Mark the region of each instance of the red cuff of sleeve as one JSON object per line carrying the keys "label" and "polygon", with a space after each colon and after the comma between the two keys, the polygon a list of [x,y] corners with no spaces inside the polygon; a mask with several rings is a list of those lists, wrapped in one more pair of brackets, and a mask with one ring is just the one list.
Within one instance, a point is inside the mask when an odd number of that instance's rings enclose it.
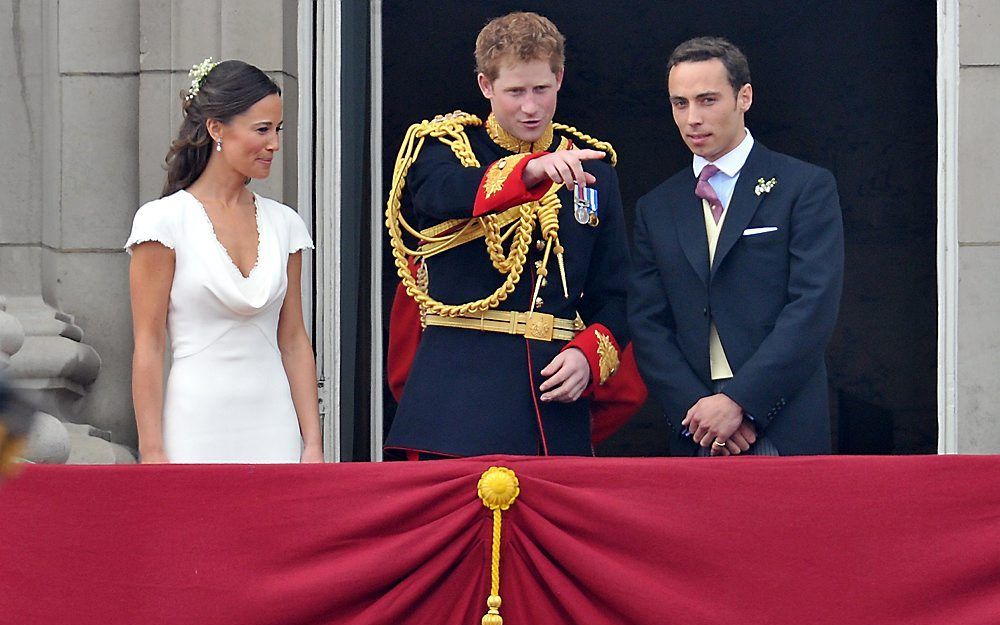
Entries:
{"label": "red cuff of sleeve", "polygon": [[591,380],[583,395],[590,396],[596,387],[604,385],[619,368],[619,347],[612,333],[602,324],[595,323],[590,325],[565,346],[564,350],[573,347],[580,349],[588,360],[591,372]]}
{"label": "red cuff of sleeve", "polygon": [[592,441],[595,445],[604,441],[622,427],[644,404],[648,395],[647,389],[640,375],[631,343],[621,352],[621,362],[618,372],[603,386],[594,387],[590,406],[592,421]]}
{"label": "red cuff of sleeve", "polygon": [[478,217],[489,213],[501,211],[528,202],[539,200],[547,191],[551,181],[544,181],[531,188],[527,187],[523,180],[523,171],[529,161],[547,154],[545,151],[528,154],[518,154],[501,158],[488,167],[477,192],[472,215]]}

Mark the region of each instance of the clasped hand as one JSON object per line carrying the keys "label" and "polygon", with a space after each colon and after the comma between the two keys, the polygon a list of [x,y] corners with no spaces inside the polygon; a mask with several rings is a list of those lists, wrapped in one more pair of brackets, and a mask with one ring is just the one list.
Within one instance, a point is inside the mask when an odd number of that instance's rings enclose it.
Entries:
{"label": "clasped hand", "polygon": [[[742,407],[723,393],[701,398],[688,412],[682,423],[692,434],[692,440],[702,447],[711,449],[711,455],[737,455],[747,451],[756,440],[756,431],[754,425],[744,418]],[[715,441],[725,442],[725,447],[714,445]]]}

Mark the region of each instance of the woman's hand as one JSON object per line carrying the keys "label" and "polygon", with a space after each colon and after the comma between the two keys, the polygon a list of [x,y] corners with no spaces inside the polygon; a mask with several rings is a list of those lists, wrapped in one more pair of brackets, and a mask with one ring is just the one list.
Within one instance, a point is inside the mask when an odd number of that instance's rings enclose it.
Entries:
{"label": "woman's hand", "polygon": [[307,445],[303,450],[300,462],[303,463],[320,463],[324,462],[323,451],[321,445]]}
{"label": "woman's hand", "polygon": [[157,450],[150,450],[146,451],[140,450],[140,464],[165,464],[170,462],[164,450],[159,449]]}

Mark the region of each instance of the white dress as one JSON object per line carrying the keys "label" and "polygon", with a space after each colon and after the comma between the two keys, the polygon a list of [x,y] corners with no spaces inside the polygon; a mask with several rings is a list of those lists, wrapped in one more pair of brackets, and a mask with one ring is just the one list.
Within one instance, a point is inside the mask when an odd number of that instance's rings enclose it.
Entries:
{"label": "white dress", "polygon": [[216,236],[211,222],[201,203],[187,191],[181,191],[142,206],[135,215],[132,231],[125,247],[131,254],[133,245],[154,240],[174,250],[176,267],[169,297],[167,326],[172,352],[172,364],[166,385],[163,409],[163,431],[165,451],[170,462],[193,463],[278,463],[299,461],[302,447],[300,430],[277,343],[278,318],[287,288],[287,263],[290,254],[313,245],[301,217],[290,207],[254,194],[259,239],[257,262],[248,276],[244,278]]}

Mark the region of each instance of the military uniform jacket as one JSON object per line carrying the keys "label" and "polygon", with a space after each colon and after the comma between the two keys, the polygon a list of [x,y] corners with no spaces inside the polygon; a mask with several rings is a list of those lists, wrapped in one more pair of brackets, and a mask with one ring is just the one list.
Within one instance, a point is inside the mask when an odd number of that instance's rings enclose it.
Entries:
{"label": "military uniform jacket", "polygon": [[[592,455],[588,394],[601,378],[595,338],[598,332],[610,338],[617,348],[626,342],[625,292],[629,261],[617,175],[608,161],[587,161],[584,168],[596,177],[599,224],[582,226],[574,217],[572,193],[564,187],[557,193],[562,203],[558,216],[569,297],[564,296],[556,259],[551,256],[546,284],[541,289],[535,310],[571,320],[579,313],[587,328],[571,342],[532,340],[523,336],[461,328],[427,326],[423,333],[386,442],[386,448],[462,456],[491,453]],[[534,156],[521,159],[503,182],[503,189],[486,202],[482,191],[490,170],[515,152],[499,146],[482,126],[466,126],[467,137],[481,167],[464,167],[447,145],[429,137],[407,175],[403,211],[421,230],[451,220],[498,212],[541,196],[539,189],[525,189],[520,175],[528,161],[559,145],[560,134],[557,130],[551,146],[533,146]],[[489,296],[506,278],[492,264],[482,237],[425,259],[428,294],[445,304],[460,304]],[[541,402],[542,369],[567,345],[581,347],[591,364],[591,387],[574,403]],[[530,308],[537,268],[543,253],[537,224],[521,279],[498,310],[527,312]]]}

